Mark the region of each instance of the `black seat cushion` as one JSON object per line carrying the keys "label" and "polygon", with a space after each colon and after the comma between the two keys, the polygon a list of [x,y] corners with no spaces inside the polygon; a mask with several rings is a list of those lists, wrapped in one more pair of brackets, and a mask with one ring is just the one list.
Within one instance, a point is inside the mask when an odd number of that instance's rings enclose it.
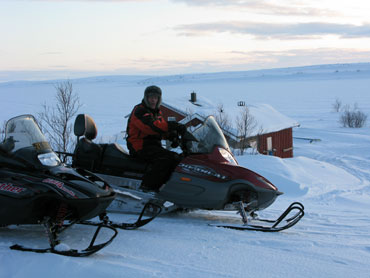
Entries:
{"label": "black seat cushion", "polygon": [[126,171],[131,171],[135,172],[144,173],[148,165],[149,164],[144,161],[133,158],[119,145],[115,143],[110,144],[106,144],[104,152],[102,162],[102,168],[107,169],[107,168],[111,169],[115,169],[121,171],[121,172]]}
{"label": "black seat cushion", "polygon": [[100,145],[96,144],[89,140],[84,137],[78,141],[75,150],[73,164],[74,167],[79,167],[84,168],[91,171],[95,171],[101,167],[102,152],[103,152],[102,148]]}

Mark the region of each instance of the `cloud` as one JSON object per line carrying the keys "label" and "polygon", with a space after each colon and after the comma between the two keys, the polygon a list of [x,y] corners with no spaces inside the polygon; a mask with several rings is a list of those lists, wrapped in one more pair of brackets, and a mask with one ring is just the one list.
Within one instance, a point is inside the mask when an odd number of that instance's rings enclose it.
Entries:
{"label": "cloud", "polygon": [[256,0],[172,0],[172,2],[181,2],[185,3],[190,6],[211,6],[217,8],[228,8],[240,10],[247,10],[253,12],[257,12],[261,14],[284,15],[289,15],[293,16],[297,15],[304,16],[333,16],[339,14],[333,10],[317,8],[309,6],[301,1],[288,1],[290,0],[280,1]]}
{"label": "cloud", "polygon": [[347,24],[341,24],[317,22],[290,24],[279,24],[269,23],[253,22],[231,21],[227,22],[200,23],[193,24],[179,25],[174,28],[180,35],[193,36],[216,33],[226,32],[231,33],[251,35],[261,39],[307,39],[325,35],[337,35],[343,38],[366,38],[370,37],[370,24],[357,25]]}

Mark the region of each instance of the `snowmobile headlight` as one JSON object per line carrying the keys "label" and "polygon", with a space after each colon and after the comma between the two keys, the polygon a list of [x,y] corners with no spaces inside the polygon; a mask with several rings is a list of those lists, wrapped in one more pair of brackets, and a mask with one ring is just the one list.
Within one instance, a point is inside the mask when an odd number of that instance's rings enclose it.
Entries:
{"label": "snowmobile headlight", "polygon": [[39,154],[38,157],[39,161],[45,166],[58,166],[61,162],[58,156],[53,152],[48,152],[50,153]]}
{"label": "snowmobile headlight", "polygon": [[218,149],[220,153],[223,157],[224,158],[230,163],[228,164],[234,165],[238,165],[238,164],[232,155],[226,150],[222,148],[218,148]]}

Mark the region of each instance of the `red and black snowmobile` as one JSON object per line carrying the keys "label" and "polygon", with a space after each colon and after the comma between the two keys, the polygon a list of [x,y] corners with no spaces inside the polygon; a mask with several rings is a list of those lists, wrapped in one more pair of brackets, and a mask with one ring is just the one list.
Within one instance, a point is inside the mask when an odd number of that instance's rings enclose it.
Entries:
{"label": "red and black snowmobile", "polygon": [[[214,117],[210,116],[205,120],[203,124],[191,132],[187,131],[183,134],[177,134],[174,141],[181,146],[183,159],[177,166],[167,182],[160,188],[159,192],[151,193],[147,199],[154,198],[158,200],[169,201],[182,208],[194,208],[212,210],[237,210],[241,214],[243,225],[233,225],[221,224],[216,226],[238,229],[253,230],[271,232],[280,231],[292,227],[304,216],[304,206],[298,202],[292,203],[282,215],[275,220],[258,219],[256,211],[265,209],[273,203],[278,196],[282,194],[272,183],[262,176],[250,170],[239,165],[230,150],[228,143]],[[73,166],[81,167],[93,172],[105,179],[118,193],[118,199],[125,191],[145,199],[145,193],[140,190],[141,180],[146,170],[151,167],[149,163],[132,158],[119,144],[97,144],[92,141],[97,135],[96,126],[92,118],[85,114],[79,114],[75,121],[74,131],[78,139],[73,158]],[[271,224],[254,225],[257,221]]]}
{"label": "red and black snowmobile", "polygon": [[[0,145],[0,227],[11,225],[40,224],[44,226],[49,238],[50,247],[43,249],[28,248],[13,244],[10,249],[43,253],[49,252],[69,256],[88,256],[107,246],[113,240],[117,234],[116,228],[135,229],[151,221],[153,217],[144,219],[141,214],[136,223],[114,223],[109,220],[105,212],[107,208],[115,198],[116,194],[112,188],[103,180],[92,173],[82,169],[73,169],[62,164],[44,136],[32,115],[23,115],[11,119],[7,122],[5,139]],[[75,224],[98,226],[88,247],[82,250],[71,249],[67,250],[58,247],[59,241],[58,237],[60,233]],[[103,243],[96,244],[96,239],[102,228],[111,230],[111,237]],[[96,222],[89,220],[97,216],[101,218]]]}

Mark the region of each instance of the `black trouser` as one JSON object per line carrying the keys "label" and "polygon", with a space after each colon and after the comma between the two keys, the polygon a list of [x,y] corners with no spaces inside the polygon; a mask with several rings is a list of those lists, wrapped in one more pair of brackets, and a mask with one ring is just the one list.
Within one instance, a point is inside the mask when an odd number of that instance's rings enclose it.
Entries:
{"label": "black trouser", "polygon": [[140,159],[144,160],[150,164],[149,168],[144,175],[142,183],[142,186],[147,188],[156,190],[159,189],[162,184],[166,183],[172,173],[180,161],[182,157],[176,153],[163,148],[159,146],[147,146],[142,150],[136,153],[136,157]]}

